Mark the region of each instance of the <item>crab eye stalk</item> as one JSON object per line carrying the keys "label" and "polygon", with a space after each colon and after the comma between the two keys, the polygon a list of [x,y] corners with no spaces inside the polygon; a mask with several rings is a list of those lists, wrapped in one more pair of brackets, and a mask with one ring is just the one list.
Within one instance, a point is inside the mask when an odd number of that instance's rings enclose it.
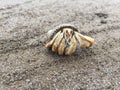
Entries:
{"label": "crab eye stalk", "polygon": [[70,34],[67,30],[65,34],[65,35],[67,39],[70,37]]}
{"label": "crab eye stalk", "polygon": [[74,31],[72,29],[71,31],[70,29],[69,33],[72,37]]}

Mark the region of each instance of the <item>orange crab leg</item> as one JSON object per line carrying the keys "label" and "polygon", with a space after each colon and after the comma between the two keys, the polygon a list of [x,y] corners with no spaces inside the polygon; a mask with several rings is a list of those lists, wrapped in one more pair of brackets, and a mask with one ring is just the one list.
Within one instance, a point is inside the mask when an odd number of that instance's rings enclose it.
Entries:
{"label": "orange crab leg", "polygon": [[58,35],[54,42],[52,46],[52,50],[53,52],[57,52],[58,48],[59,45],[63,37],[63,33],[60,33],[59,36]]}
{"label": "orange crab leg", "polygon": [[63,55],[65,47],[66,47],[65,43],[65,39],[63,38],[58,48],[58,53],[59,55]]}
{"label": "orange crab leg", "polygon": [[94,42],[94,39],[90,37],[86,36],[83,35],[77,32],[75,32],[75,35],[81,47],[85,48],[88,47],[92,46]]}
{"label": "orange crab leg", "polygon": [[58,37],[61,32],[60,31],[53,37],[52,41],[51,39],[48,43],[46,43],[45,47],[47,48],[51,47],[53,43],[57,37],[57,35]]}

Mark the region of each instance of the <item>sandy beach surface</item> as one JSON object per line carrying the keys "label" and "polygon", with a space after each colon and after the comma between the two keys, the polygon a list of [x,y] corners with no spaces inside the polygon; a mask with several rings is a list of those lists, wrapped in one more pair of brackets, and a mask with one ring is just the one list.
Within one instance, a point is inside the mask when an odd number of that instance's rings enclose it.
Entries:
{"label": "sandy beach surface", "polygon": [[[0,90],[120,90],[120,0],[0,0]],[[46,32],[58,25],[63,23],[68,23],[76,25],[81,33],[89,36],[95,38],[95,44],[91,48],[87,49],[82,49],[78,48],[76,52],[69,56],[60,56],[50,51],[45,48],[45,41],[44,36]]]}

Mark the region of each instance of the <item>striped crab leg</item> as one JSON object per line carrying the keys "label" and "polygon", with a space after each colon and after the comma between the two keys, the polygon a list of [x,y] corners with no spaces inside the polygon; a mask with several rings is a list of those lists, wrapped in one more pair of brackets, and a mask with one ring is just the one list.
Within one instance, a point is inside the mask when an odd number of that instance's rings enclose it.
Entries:
{"label": "striped crab leg", "polygon": [[59,33],[55,40],[52,46],[52,50],[53,52],[57,52],[58,48],[59,45],[63,37],[63,33],[61,31],[60,35]]}
{"label": "striped crab leg", "polygon": [[63,55],[64,54],[64,50],[66,46],[65,39],[63,38],[58,48],[58,53],[59,55]]}
{"label": "striped crab leg", "polygon": [[58,36],[59,36],[61,32],[60,31],[53,37],[52,41],[51,39],[48,43],[46,43],[45,47],[47,48],[51,47],[53,43],[57,37]]}
{"label": "striped crab leg", "polygon": [[90,37],[86,36],[83,35],[77,32],[75,32],[75,36],[78,41],[80,46],[84,48],[89,47],[91,47],[93,45],[94,41],[94,39]]}

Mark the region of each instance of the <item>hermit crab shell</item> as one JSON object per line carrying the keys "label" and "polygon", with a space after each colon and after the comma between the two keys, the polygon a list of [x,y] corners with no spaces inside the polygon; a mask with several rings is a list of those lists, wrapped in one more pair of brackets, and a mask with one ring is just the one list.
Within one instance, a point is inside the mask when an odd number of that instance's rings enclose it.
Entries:
{"label": "hermit crab shell", "polygon": [[47,33],[47,35],[49,38],[53,38],[54,35],[61,30],[63,30],[65,28],[69,28],[73,30],[73,31],[77,31],[78,33],[78,30],[76,26],[71,24],[61,24],[57,26],[53,29],[51,31],[50,29]]}
{"label": "hermit crab shell", "polygon": [[49,40],[46,44],[45,47],[48,48],[52,48],[50,49],[54,52],[56,52],[60,55],[64,55],[62,54],[69,55],[70,55],[75,52],[76,48],[77,48],[77,44],[78,44],[83,48],[89,47],[93,45],[94,41],[94,39],[90,37],[86,36],[83,35],[79,33],[77,28],[73,25],[69,24],[63,24],[58,26],[52,30],[48,31],[47,35],[48,35]]}

